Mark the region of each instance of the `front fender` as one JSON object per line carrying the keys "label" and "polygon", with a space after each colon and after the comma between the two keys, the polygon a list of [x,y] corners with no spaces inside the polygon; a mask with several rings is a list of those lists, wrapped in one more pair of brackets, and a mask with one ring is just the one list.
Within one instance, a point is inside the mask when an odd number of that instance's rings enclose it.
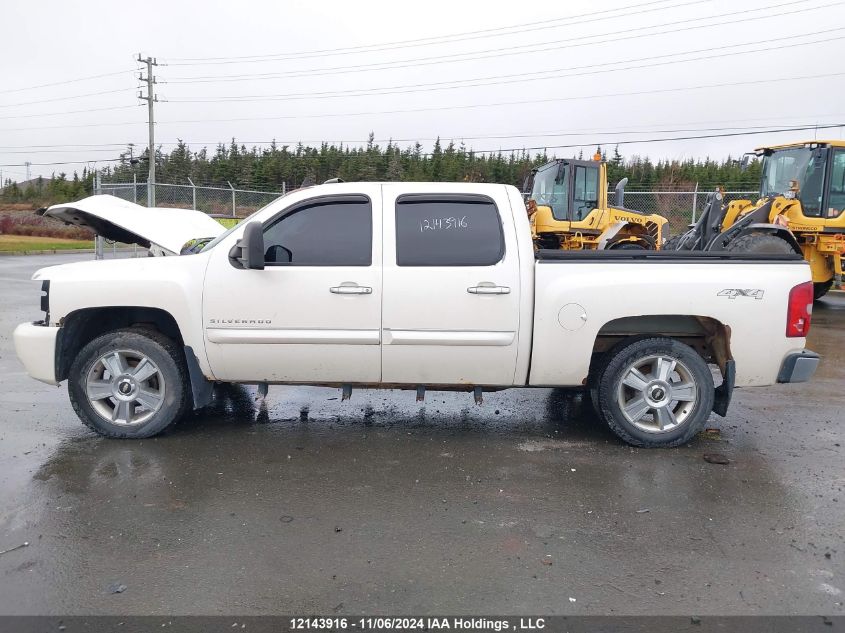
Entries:
{"label": "front fender", "polygon": [[803,255],[801,248],[795,237],[789,229],[779,224],[761,223],[756,223],[748,226],[738,233],[733,239],[737,239],[743,236],[755,233],[760,233],[774,235],[786,241],[798,255]]}

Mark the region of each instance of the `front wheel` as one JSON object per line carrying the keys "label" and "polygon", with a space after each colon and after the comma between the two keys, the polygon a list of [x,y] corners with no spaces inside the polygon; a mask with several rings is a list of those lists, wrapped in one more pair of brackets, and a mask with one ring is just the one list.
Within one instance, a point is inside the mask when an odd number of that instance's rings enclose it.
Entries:
{"label": "front wheel", "polygon": [[189,380],[184,357],[174,342],[156,330],[144,328],[134,328],[110,332],[95,339],[82,348],[70,367],[69,394],[72,406],[84,424],[101,435],[118,438],[147,438],[162,431],[186,412],[190,404]]}
{"label": "front wheel", "polygon": [[649,338],[639,340],[611,351],[609,359],[601,366],[593,393],[596,408],[614,433],[629,444],[641,447],[672,447],[685,443],[700,431],[712,411],[714,396],[714,383],[709,367],[700,355],[687,345],[668,338]]}

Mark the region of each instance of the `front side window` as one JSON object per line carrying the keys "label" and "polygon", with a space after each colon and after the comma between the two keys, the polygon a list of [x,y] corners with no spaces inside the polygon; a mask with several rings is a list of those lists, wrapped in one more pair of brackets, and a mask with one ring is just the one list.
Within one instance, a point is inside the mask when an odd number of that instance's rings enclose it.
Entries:
{"label": "front side window", "polygon": [[818,217],[822,216],[822,209],[825,174],[825,166],[827,155],[826,150],[816,150],[807,164],[805,173],[799,183],[799,198],[801,202],[802,212],[805,216]]}
{"label": "front side window", "polygon": [[336,199],[330,198],[305,204],[274,221],[264,229],[265,265],[319,266],[370,266],[372,261],[372,206],[367,196],[350,196]]}
{"label": "front side window", "polygon": [[596,207],[598,199],[598,168],[576,165],[575,170],[573,205],[573,221],[578,221],[582,220]]}
{"label": "front side window", "polygon": [[568,220],[569,193],[568,188],[570,167],[568,163],[554,163],[536,173],[530,197],[539,205],[550,207],[554,218],[558,220]]}
{"label": "front side window", "polygon": [[832,161],[827,214],[828,218],[839,217],[845,210],[845,149],[838,149],[834,152]]}
{"label": "front side window", "polygon": [[499,213],[494,202],[485,196],[422,196],[413,195],[399,197],[396,206],[396,249],[398,266],[489,266],[498,263],[504,255],[504,240]]}

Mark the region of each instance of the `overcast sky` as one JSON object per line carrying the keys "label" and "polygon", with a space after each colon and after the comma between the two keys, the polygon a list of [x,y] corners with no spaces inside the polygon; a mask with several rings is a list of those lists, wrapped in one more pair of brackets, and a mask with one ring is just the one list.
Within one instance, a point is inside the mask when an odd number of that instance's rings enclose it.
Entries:
{"label": "overcast sky", "polygon": [[605,2],[405,1],[158,1],[138,3],[4,0],[0,49],[0,163],[3,177],[24,180],[27,160],[34,176],[83,169],[70,161],[108,161],[134,142],[138,152],[147,146],[147,111],[137,97],[137,53],[154,56],[159,63],[156,139],[168,151],[180,137],[195,150],[234,138],[247,144],[335,141],[363,143],[372,130],[377,139],[400,139],[402,146],[418,140],[428,149],[437,135],[479,150],[543,147],[562,157],[620,142],[623,155],[648,155],[654,159],[736,155],[760,145],[815,138],[843,138],[843,127],[661,142],[654,139],[845,123],[845,2],[832,0],[778,0],[774,2],[723,0],[609,0]]}

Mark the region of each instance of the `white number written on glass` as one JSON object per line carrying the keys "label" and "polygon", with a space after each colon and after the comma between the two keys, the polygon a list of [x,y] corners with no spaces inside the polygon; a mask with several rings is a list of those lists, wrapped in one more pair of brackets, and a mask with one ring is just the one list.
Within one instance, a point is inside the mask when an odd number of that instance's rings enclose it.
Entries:
{"label": "white number written on glass", "polygon": [[420,220],[420,232],[443,230],[464,229],[468,228],[468,224],[466,216],[460,217],[427,218]]}

